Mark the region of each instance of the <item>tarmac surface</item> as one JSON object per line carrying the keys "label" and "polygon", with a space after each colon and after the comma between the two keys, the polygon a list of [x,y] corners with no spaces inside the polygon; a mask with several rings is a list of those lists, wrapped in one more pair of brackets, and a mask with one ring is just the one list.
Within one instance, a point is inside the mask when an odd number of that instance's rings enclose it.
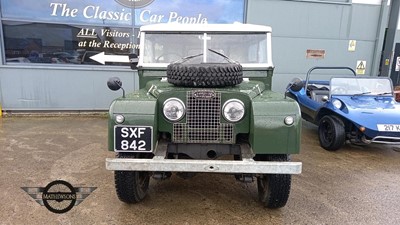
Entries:
{"label": "tarmac surface", "polygon": [[[128,205],[120,202],[115,194],[113,172],[105,170],[105,158],[114,156],[114,152],[107,152],[107,119],[102,117],[69,116],[71,117],[12,117],[0,118],[0,218],[0,224],[234,224],[400,224],[400,146],[380,145],[358,146],[348,145],[336,152],[328,152],[319,147],[316,126],[303,121],[301,154],[292,156],[292,161],[300,161],[304,164],[302,174],[292,176],[292,188],[288,203],[284,208],[273,210],[264,208],[258,201],[256,183],[244,184],[236,181],[231,175],[215,174],[200,174],[187,180],[174,176],[164,181],[151,180],[148,196],[140,204]],[[67,181],[75,187],[98,187],[84,201],[64,214],[55,214],[39,204],[20,187],[45,187],[51,182],[59,179]]]}

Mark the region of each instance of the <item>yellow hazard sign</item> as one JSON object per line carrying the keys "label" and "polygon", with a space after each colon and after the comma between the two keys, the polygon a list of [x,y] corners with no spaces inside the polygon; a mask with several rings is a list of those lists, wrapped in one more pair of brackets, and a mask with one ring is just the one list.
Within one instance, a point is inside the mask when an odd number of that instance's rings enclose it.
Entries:
{"label": "yellow hazard sign", "polygon": [[356,74],[360,75],[364,75],[365,74],[366,66],[366,61],[360,60],[357,61],[356,70]]}
{"label": "yellow hazard sign", "polygon": [[349,40],[348,51],[352,52],[356,50],[356,40]]}

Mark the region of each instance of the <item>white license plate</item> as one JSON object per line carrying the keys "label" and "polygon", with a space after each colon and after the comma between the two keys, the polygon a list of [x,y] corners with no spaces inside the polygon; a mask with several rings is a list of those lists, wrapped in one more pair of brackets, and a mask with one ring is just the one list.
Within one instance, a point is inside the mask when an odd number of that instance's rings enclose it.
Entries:
{"label": "white license plate", "polygon": [[114,127],[114,150],[117,152],[150,152],[153,150],[152,141],[153,141],[152,136],[152,127],[148,126],[125,126],[119,125]]}
{"label": "white license plate", "polygon": [[379,131],[390,132],[400,132],[400,124],[378,124],[377,127],[378,125],[378,129]]}

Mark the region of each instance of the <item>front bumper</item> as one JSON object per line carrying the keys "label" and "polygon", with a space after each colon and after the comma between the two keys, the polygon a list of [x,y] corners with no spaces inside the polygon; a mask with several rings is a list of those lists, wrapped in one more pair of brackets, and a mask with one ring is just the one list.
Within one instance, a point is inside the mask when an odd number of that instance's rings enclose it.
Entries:
{"label": "front bumper", "polygon": [[384,136],[378,136],[374,137],[371,141],[372,143],[387,144],[399,145],[400,143],[400,137]]}
{"label": "front bumper", "polygon": [[252,154],[251,149],[247,146],[242,146],[242,160],[207,160],[185,159],[166,159],[166,145],[159,145],[156,154],[152,159],[130,158],[106,158],[106,170],[127,171],[147,171],[170,172],[197,172],[220,173],[230,173],[234,174],[238,173],[253,174],[300,174],[302,170],[302,163],[300,162],[259,161],[255,161],[252,159],[254,155]]}
{"label": "front bumper", "polygon": [[199,172],[222,173],[236,173],[259,174],[300,174],[302,169],[302,162],[274,162],[270,161],[266,162],[264,161],[244,160],[240,161],[226,160],[198,160],[176,159],[132,159],[120,158],[116,159],[106,158],[106,166],[107,170],[130,171],[158,171],[181,172]]}

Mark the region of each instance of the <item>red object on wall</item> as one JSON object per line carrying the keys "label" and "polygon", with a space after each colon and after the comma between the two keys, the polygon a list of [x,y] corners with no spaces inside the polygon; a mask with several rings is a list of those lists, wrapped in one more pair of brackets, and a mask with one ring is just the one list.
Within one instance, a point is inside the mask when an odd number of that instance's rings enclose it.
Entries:
{"label": "red object on wall", "polygon": [[400,102],[400,86],[396,86],[394,90],[396,91],[394,91],[395,95],[395,98],[397,102]]}

